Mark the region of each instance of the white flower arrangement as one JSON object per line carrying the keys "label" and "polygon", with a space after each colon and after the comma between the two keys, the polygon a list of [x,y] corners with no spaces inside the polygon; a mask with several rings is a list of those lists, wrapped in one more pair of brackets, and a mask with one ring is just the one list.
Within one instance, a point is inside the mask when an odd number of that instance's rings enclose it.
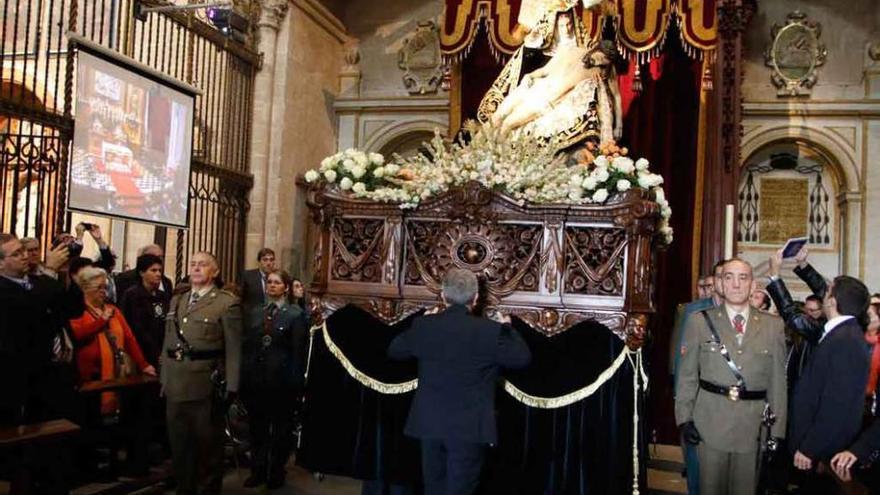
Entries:
{"label": "white flower arrangement", "polygon": [[671,243],[673,232],[669,224],[671,211],[662,188],[663,177],[649,172],[649,161],[643,158],[634,161],[628,157],[626,149],[611,143],[603,145],[592,163],[585,166],[567,167],[559,149],[552,144],[544,145],[526,137],[503,137],[494,129],[487,127],[471,127],[471,142],[447,144],[437,130],[431,142],[425,144],[428,152],[408,159],[396,156],[388,164],[381,154],[347,149],[322,160],[319,169],[306,171],[305,180],[311,184],[326,183],[356,197],[381,202],[399,203],[400,208],[413,208],[423,201],[469,181],[476,181],[488,188],[502,192],[524,203],[602,204],[616,192],[623,192],[635,187],[653,192],[661,217],[658,229],[665,243]]}

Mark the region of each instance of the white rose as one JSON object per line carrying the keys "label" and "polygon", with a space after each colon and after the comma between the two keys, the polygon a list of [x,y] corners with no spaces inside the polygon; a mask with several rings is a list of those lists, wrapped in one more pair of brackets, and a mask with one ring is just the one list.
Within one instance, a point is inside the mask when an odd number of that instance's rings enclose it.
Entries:
{"label": "white rose", "polygon": [[581,189],[576,189],[572,191],[568,194],[568,198],[573,201],[579,201],[582,199],[583,195],[583,190]]}
{"label": "white rose", "polygon": [[324,176],[328,183],[334,183],[337,177],[337,174],[335,170],[330,169],[324,172]]}
{"label": "white rose", "polygon": [[362,167],[366,167],[369,163],[369,159],[367,157],[364,153],[358,153],[355,157],[355,159],[356,163]]}
{"label": "white rose", "polygon": [[385,173],[385,168],[381,167],[376,167],[372,172],[373,176],[379,178],[383,177]]}
{"label": "white rose", "polygon": [[644,158],[640,158],[635,162],[635,166],[636,170],[641,171],[646,171],[649,167],[649,161]]}
{"label": "white rose", "polygon": [[353,185],[353,183],[351,179],[347,177],[343,177],[339,184],[341,189],[344,190],[349,190]]}
{"label": "white rose", "polygon": [[597,179],[594,177],[587,177],[583,180],[582,187],[586,190],[591,191],[595,189],[597,187],[598,183]]}
{"label": "white rose", "polygon": [[616,186],[617,190],[621,192],[627,191],[631,188],[631,184],[629,180],[623,179],[621,179],[617,181]]}
{"label": "white rose", "polygon": [[366,190],[366,186],[365,184],[361,182],[357,182],[352,186],[352,190],[354,193],[361,194],[365,192]]}
{"label": "white rose", "polygon": [[369,154],[369,161],[377,165],[381,165],[384,161],[384,157],[382,154],[373,152]]}
{"label": "white rose", "polygon": [[313,170],[310,170],[305,173],[305,178],[306,182],[311,183],[315,181],[319,178],[319,175],[317,171]]}
{"label": "white rose", "polygon": [[609,194],[606,188],[600,188],[594,192],[592,196],[592,200],[597,203],[601,203],[605,201],[608,197]]}
{"label": "white rose", "polygon": [[393,163],[389,164],[384,167],[387,174],[393,176],[397,174],[399,172],[400,168],[399,166]]}
{"label": "white rose", "polygon": [[648,174],[639,174],[637,181],[638,184],[641,188],[648,189],[652,187],[652,181]]}
{"label": "white rose", "polygon": [[351,170],[351,172],[354,178],[357,179],[361,178],[366,172],[366,169],[362,166],[358,165]]}
{"label": "white rose", "polygon": [[575,188],[579,188],[582,187],[583,182],[583,178],[579,175],[578,176],[577,174],[572,176],[569,180],[569,185]]}
{"label": "white rose", "polygon": [[322,160],[320,164],[320,171],[324,171],[328,170],[333,167],[333,157],[327,157]]}
{"label": "white rose", "polygon": [[612,162],[612,166],[617,170],[625,174],[632,174],[635,168],[633,161],[627,157],[621,156],[615,158]]}
{"label": "white rose", "polygon": [[597,167],[608,167],[609,163],[607,157],[603,155],[600,155],[594,159],[593,164]]}
{"label": "white rose", "polygon": [[607,167],[597,167],[592,173],[592,175],[599,183],[607,181],[609,177],[609,173]]}
{"label": "white rose", "polygon": [[661,215],[662,218],[667,219],[671,217],[672,211],[670,207],[668,206],[662,206],[660,211]]}
{"label": "white rose", "polygon": [[344,160],[342,164],[344,169],[346,170],[350,170],[354,168],[355,164],[354,160],[348,158]]}

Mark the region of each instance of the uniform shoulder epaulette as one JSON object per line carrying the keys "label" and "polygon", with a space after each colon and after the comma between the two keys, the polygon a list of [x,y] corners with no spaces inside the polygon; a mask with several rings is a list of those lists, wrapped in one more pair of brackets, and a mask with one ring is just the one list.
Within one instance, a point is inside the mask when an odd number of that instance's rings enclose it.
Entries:
{"label": "uniform shoulder epaulette", "polygon": [[240,297],[233,292],[229,290],[225,289],[219,289],[217,294],[220,294],[230,298],[237,299]]}

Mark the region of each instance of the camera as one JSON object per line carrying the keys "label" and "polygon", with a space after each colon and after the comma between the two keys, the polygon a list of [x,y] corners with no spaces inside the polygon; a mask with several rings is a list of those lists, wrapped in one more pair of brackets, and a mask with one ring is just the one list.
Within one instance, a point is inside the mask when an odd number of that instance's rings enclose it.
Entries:
{"label": "camera", "polygon": [[83,228],[87,231],[92,231],[95,226],[95,224],[84,222],[82,222]]}

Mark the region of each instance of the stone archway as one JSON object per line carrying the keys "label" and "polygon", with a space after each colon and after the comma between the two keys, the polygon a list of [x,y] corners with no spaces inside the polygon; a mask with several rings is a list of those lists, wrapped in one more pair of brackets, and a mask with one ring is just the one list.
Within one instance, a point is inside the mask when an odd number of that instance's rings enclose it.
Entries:
{"label": "stone archway", "polygon": [[[782,126],[762,132],[744,143],[739,199],[741,216],[738,232],[742,238],[749,213],[742,203],[749,201],[750,193],[757,190],[751,182],[756,174],[767,179],[786,177],[792,179],[801,178],[810,188],[803,200],[809,204],[809,228],[813,229],[815,219],[821,214],[830,219],[829,231],[824,241],[818,240],[811,251],[811,259],[823,273],[829,276],[839,274],[858,274],[861,245],[859,238],[863,205],[859,169],[847,149],[838,142],[834,135],[818,129]],[[772,250],[772,245],[750,238],[740,242],[739,253],[756,264],[756,273],[761,273]]]}

